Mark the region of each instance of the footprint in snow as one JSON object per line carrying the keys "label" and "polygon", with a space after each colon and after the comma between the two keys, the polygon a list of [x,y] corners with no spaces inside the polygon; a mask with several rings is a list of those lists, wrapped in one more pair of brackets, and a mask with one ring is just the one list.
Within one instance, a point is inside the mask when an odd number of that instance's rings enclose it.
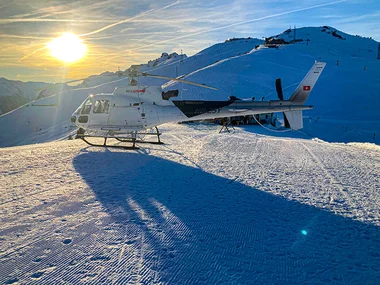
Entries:
{"label": "footprint in snow", "polygon": [[12,278],[7,280],[6,279],[5,284],[13,284],[19,281],[19,279],[17,278]]}
{"label": "footprint in snow", "polygon": [[31,277],[31,278],[36,279],[40,278],[44,273],[43,271],[39,271],[37,272],[32,274]]}
{"label": "footprint in snow", "polygon": [[65,239],[62,241],[64,245],[65,243],[66,245],[71,243],[72,241],[72,239],[68,238]]}
{"label": "footprint in snow", "polygon": [[33,262],[38,263],[43,259],[40,257],[36,257],[33,261]]}
{"label": "footprint in snow", "polygon": [[69,266],[74,266],[80,263],[79,262],[79,261],[75,259],[74,259],[69,262]]}

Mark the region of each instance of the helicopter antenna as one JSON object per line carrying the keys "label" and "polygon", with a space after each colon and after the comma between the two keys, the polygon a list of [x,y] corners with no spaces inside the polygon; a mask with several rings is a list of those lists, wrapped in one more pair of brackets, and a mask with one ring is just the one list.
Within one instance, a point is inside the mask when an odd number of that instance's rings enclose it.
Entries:
{"label": "helicopter antenna", "polygon": [[137,76],[137,79],[140,74],[139,70],[140,70],[141,65],[131,65],[131,66],[128,71],[128,76],[130,81],[129,86],[137,86],[138,82],[136,79]]}

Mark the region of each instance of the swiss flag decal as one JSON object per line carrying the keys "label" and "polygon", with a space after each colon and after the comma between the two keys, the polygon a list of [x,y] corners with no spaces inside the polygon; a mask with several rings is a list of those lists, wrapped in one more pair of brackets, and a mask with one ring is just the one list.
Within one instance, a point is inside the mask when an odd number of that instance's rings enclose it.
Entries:
{"label": "swiss flag decal", "polygon": [[311,87],[310,89],[310,86],[303,86],[303,90],[306,91],[310,91]]}

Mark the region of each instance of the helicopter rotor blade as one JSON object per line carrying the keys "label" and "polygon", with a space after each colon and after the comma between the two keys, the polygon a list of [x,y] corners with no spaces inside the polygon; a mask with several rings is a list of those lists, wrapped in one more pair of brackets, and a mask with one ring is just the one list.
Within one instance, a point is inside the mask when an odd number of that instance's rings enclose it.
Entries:
{"label": "helicopter rotor blade", "polygon": [[[282,87],[281,78],[277,78],[275,82],[276,90],[279,100],[283,101],[284,100],[283,91]],[[285,128],[290,128],[290,125],[285,113],[286,112],[283,112],[284,122]]]}
{"label": "helicopter rotor blade", "polygon": [[141,75],[147,77],[151,77],[156,78],[169,80],[186,83],[189,84],[201,87],[214,90],[218,90],[217,88],[213,87],[203,84],[190,81],[182,79],[169,77],[165,76],[151,74],[145,73],[141,73]]}
{"label": "helicopter rotor blade", "polygon": [[81,78],[83,79],[78,79],[65,82],[58,82],[53,84],[53,83],[49,86],[42,88],[35,89],[38,91],[46,90],[54,88],[56,85],[61,84],[67,84],[76,82],[85,80],[87,78]]}
{"label": "helicopter rotor blade", "polygon": [[87,78],[81,78],[83,79],[78,79],[70,81],[64,82],[61,83],[64,84],[72,83],[85,80]]}

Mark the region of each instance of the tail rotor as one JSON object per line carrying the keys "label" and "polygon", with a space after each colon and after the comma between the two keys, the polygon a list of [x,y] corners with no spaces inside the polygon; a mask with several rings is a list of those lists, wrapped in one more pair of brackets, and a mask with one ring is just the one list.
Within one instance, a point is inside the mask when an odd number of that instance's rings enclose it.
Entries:
{"label": "tail rotor", "polygon": [[[278,95],[279,100],[283,101],[284,100],[282,87],[281,78],[277,78],[275,82],[277,95]],[[288,120],[285,114],[285,112],[283,112],[283,113],[285,128],[290,128],[290,125]]]}

